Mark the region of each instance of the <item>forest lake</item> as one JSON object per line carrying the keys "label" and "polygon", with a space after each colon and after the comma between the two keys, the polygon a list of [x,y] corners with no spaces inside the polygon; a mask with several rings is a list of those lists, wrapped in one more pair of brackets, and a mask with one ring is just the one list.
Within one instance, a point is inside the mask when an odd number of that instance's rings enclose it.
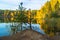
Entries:
{"label": "forest lake", "polygon": [[[0,37],[7,36],[9,36],[11,33],[11,29],[10,24],[12,23],[0,23]],[[40,25],[38,24],[31,24],[33,30],[34,30],[40,33],[45,34],[43,30],[41,28],[40,30]],[[22,27],[26,26],[26,28],[30,28],[27,26],[29,26],[28,22],[27,25],[23,24]],[[23,29],[24,31],[24,28]]]}

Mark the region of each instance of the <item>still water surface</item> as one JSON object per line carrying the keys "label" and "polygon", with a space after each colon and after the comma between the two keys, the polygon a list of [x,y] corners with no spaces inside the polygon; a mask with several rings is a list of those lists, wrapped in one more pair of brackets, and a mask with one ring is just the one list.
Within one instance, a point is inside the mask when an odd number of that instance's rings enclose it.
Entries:
{"label": "still water surface", "polygon": [[[2,36],[9,36],[11,33],[10,23],[0,23],[0,37],[2,37]],[[41,26],[37,24],[32,24],[33,27],[32,28],[34,30],[43,34],[46,34],[43,32],[44,31],[39,28]],[[24,26],[24,25],[23,25]],[[28,26],[28,25],[27,26]],[[27,28],[28,28],[28,27]]]}

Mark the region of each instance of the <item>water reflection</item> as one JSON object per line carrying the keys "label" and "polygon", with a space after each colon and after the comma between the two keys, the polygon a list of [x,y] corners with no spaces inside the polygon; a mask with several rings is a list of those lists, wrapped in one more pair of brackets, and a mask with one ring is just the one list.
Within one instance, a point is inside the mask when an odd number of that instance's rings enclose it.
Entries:
{"label": "water reflection", "polygon": [[[0,23],[0,38],[1,36],[8,36],[11,35],[11,27],[10,27],[12,25],[12,23]],[[32,29],[43,34],[45,34],[43,31],[43,30],[40,29],[40,25],[39,24],[32,24],[31,26],[32,26]],[[24,24],[24,23],[22,24],[22,28],[24,31],[25,29],[29,29],[29,24],[28,23]],[[17,31],[20,31],[20,27],[19,26]],[[18,24],[16,24],[17,26]],[[20,26],[20,25],[19,25]]]}
{"label": "water reflection", "polygon": [[0,23],[0,36],[8,36],[10,33],[10,23]]}

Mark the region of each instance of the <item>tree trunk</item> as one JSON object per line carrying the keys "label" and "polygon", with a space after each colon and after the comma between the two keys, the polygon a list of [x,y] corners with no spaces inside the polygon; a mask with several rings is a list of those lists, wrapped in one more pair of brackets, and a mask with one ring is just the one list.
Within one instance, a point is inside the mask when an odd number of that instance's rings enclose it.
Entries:
{"label": "tree trunk", "polygon": [[21,23],[21,32],[22,30],[22,21]]}
{"label": "tree trunk", "polygon": [[30,29],[32,29],[31,24],[31,16],[30,19]]}

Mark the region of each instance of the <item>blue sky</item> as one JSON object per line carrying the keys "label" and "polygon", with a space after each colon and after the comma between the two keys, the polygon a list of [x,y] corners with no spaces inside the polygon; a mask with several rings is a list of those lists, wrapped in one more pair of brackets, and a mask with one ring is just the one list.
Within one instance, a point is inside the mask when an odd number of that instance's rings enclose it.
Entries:
{"label": "blue sky", "polygon": [[48,1],[46,0],[0,0],[0,9],[4,9],[5,11],[5,9],[14,10],[18,9],[18,6],[20,2],[23,2],[23,6],[28,9],[29,9],[29,8],[33,10],[35,9],[39,9]]}

